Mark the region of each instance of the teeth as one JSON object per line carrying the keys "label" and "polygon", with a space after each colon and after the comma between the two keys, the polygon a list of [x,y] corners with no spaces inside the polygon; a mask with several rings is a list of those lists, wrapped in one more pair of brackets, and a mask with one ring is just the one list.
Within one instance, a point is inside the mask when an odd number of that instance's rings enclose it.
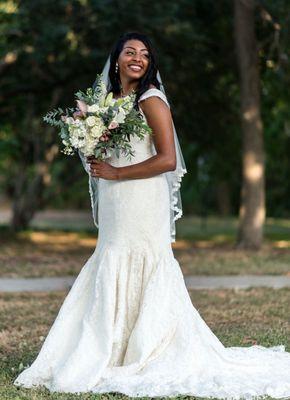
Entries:
{"label": "teeth", "polygon": [[141,69],[141,67],[140,66],[130,65],[129,68],[135,71],[140,71]]}

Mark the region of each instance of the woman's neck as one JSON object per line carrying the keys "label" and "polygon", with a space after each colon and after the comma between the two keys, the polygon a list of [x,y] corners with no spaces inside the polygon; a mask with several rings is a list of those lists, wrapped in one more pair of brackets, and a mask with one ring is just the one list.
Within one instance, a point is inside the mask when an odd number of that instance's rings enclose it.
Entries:
{"label": "woman's neck", "polygon": [[120,93],[121,97],[125,96],[131,93],[131,92],[136,90],[138,86],[138,81],[134,80],[135,81],[122,80],[121,78],[121,89]]}

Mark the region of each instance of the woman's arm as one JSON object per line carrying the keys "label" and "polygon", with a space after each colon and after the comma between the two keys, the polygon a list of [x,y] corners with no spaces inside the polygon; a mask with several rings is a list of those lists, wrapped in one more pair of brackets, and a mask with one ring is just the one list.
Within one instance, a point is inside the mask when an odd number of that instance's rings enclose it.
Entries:
{"label": "woman's arm", "polygon": [[[152,96],[142,101],[139,104],[146,117],[148,124],[152,128],[153,134],[153,139],[156,151],[157,154],[142,162],[127,166],[121,167],[114,167],[103,161],[98,161],[95,159],[90,160],[91,166],[91,172],[92,176],[100,177],[106,179],[130,179],[147,178],[172,170],[176,169],[176,158],[174,138],[172,123],[172,118],[170,110],[163,100],[156,96]],[[96,173],[92,172],[96,169]]]}

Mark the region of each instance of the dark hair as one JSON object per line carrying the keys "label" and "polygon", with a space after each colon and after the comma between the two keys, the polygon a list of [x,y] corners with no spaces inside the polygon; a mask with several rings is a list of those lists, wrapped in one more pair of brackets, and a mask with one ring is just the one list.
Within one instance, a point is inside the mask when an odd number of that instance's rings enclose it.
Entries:
{"label": "dark hair", "polygon": [[111,85],[110,90],[115,94],[119,94],[121,89],[120,82],[120,76],[119,69],[116,73],[115,67],[119,56],[124,47],[124,44],[129,40],[138,40],[142,42],[148,50],[149,54],[149,62],[148,67],[144,75],[140,78],[138,86],[136,89],[136,100],[135,105],[137,108],[138,100],[145,91],[149,89],[150,84],[152,84],[158,89],[160,89],[160,84],[157,78],[157,72],[158,70],[156,58],[155,51],[151,42],[147,36],[143,34],[136,32],[130,32],[126,33],[119,37],[112,50],[110,56],[110,67],[109,71],[110,85]]}

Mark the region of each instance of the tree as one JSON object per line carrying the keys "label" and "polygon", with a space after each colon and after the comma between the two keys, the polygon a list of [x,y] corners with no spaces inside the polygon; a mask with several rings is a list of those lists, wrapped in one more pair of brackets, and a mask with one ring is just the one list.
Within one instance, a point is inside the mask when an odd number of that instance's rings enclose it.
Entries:
{"label": "tree", "polygon": [[236,46],[236,53],[240,75],[241,119],[243,141],[242,148],[242,177],[241,200],[239,214],[240,220],[238,234],[238,241],[237,246],[245,248],[258,248],[262,245],[265,214],[265,199],[264,168],[265,159],[264,152],[263,129],[260,107],[260,84],[257,43],[255,31],[255,4],[254,0],[235,0],[234,22]]}
{"label": "tree", "polygon": [[[237,148],[234,130],[236,116],[231,117],[231,98],[229,87],[236,87],[236,82],[231,73],[233,47],[227,31],[231,33],[230,2],[223,0],[213,5],[212,0],[182,0],[177,4],[163,0],[144,3],[130,0],[119,1],[93,0],[84,2],[65,0],[60,1],[43,0],[40,8],[38,0],[20,2],[5,0],[0,10],[0,115],[1,119],[0,140],[0,159],[1,189],[11,197],[13,206],[13,230],[26,228],[37,210],[46,206],[75,206],[76,195],[84,207],[87,200],[87,176],[81,174],[79,160],[65,158],[60,152],[56,133],[43,123],[42,116],[54,106],[73,106],[73,93],[78,89],[83,89],[92,84],[96,73],[101,71],[111,46],[120,34],[132,29],[147,33],[152,38],[157,49],[161,72],[172,107],[180,140],[190,173],[185,178],[182,188],[184,195],[184,204],[190,204],[189,212],[197,212],[205,203],[199,189],[201,185],[206,196],[207,209],[214,210],[215,190],[216,183],[227,181],[232,186],[236,158],[230,147]],[[210,181],[194,183],[195,176],[204,176],[203,171],[197,171],[197,162],[202,156]],[[194,113],[194,119],[188,116],[189,107]],[[80,181],[84,182],[81,191],[75,184],[80,185]]]}

